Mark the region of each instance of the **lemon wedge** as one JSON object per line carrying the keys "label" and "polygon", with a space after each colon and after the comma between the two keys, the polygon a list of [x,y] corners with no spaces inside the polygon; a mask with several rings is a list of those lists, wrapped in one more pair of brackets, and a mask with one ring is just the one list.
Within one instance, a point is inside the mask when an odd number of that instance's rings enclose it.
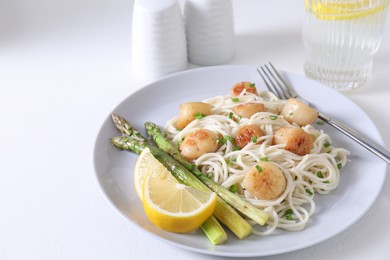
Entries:
{"label": "lemon wedge", "polygon": [[134,183],[136,192],[140,199],[143,200],[142,190],[143,184],[145,180],[148,176],[159,176],[172,175],[150,152],[149,148],[145,148],[141,153],[138,158],[135,165],[134,172]]}
{"label": "lemon wedge", "polygon": [[151,222],[163,230],[178,233],[186,233],[200,227],[213,213],[216,205],[217,197],[215,193],[211,191],[199,190],[185,185],[178,182],[164,165],[159,162],[151,153],[149,149],[145,148],[139,156],[136,162],[134,173],[134,183],[137,194],[143,203],[145,212]]}
{"label": "lemon wedge", "polygon": [[145,212],[151,222],[162,230],[178,233],[186,233],[198,228],[213,214],[216,204],[216,194],[210,191],[203,191],[181,184],[171,175],[162,175],[158,176],[148,176],[145,180],[143,188],[143,203]]}
{"label": "lemon wedge", "polygon": [[343,3],[327,1],[314,1],[306,0],[305,3],[306,10],[315,14],[316,18],[320,20],[348,20],[360,18],[377,13],[387,8],[388,3],[380,3],[380,1],[358,0],[354,1],[350,1],[347,3]]}

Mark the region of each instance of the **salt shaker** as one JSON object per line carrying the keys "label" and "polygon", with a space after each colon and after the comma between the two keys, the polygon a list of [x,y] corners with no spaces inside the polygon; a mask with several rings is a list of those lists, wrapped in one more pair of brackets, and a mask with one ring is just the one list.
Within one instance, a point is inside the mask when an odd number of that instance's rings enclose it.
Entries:
{"label": "salt shaker", "polygon": [[234,29],[233,6],[232,0],[185,0],[183,11],[186,29],[188,52],[188,57],[190,62],[197,65],[219,65],[228,62],[234,56]]}
{"label": "salt shaker", "polygon": [[175,0],[135,0],[133,9],[132,32],[132,58],[133,70],[141,76],[148,79],[153,80],[165,75],[186,69],[188,63],[187,54],[187,48],[184,21],[179,3]]}

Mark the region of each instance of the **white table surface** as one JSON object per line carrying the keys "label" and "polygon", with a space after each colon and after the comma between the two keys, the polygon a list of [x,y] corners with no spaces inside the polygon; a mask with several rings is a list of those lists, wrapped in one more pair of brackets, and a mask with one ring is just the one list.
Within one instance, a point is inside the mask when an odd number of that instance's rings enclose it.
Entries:
{"label": "white table surface", "polygon": [[[216,258],[179,249],[158,240],[138,230],[116,211],[106,198],[99,186],[93,169],[93,150],[96,136],[103,121],[113,108],[126,97],[147,83],[132,73],[130,48],[131,44],[131,17],[133,1],[85,0],[2,0],[0,4],[0,118],[2,122],[0,134],[0,259],[174,259],[212,259]],[[303,16],[303,1],[235,0],[236,41],[236,55],[229,64],[242,64],[256,66],[270,60],[283,70],[303,74],[303,47],[301,39],[301,24]],[[320,244],[302,250],[263,259],[390,259],[390,179],[387,178],[380,196],[367,214],[345,232]],[[377,126],[383,137],[386,147],[390,149],[390,116],[390,20],[388,17],[381,49],[375,59],[373,76],[365,86],[345,94],[363,108]]]}

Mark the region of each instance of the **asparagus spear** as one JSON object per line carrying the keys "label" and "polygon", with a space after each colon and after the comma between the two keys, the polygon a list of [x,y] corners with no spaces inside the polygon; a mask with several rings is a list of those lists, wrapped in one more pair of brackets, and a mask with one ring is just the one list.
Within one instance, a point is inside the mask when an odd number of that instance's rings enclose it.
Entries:
{"label": "asparagus spear", "polygon": [[[208,189],[201,181],[179,163],[167,154],[149,142],[135,129],[124,119],[116,115],[113,115],[113,120],[117,128],[124,134],[129,136],[116,137],[112,138],[113,145],[121,149],[134,151],[139,154],[145,147],[149,148],[154,156],[169,169],[173,169],[172,174],[182,182],[187,185],[189,185],[203,190]],[[218,197],[217,200],[217,205],[214,213],[215,217],[229,228],[237,237],[241,239],[246,237],[252,233],[252,226],[247,222],[229,205],[225,201]]]}
{"label": "asparagus spear", "polygon": [[[115,125],[125,136],[129,137],[128,143],[124,142],[123,143],[117,138],[113,138],[112,142],[115,146],[119,148],[128,150],[130,149],[140,154],[145,147],[149,146],[154,147],[150,142],[146,141],[146,139],[124,119],[113,114],[112,118]],[[225,243],[227,240],[227,235],[225,231],[215,217],[212,216],[202,224],[201,228],[202,230],[210,240],[212,244],[217,245]]]}
{"label": "asparagus spear", "polygon": [[212,190],[214,191],[228,203],[238,210],[243,214],[256,222],[261,225],[265,224],[268,218],[268,214],[261,210],[255,207],[235,194],[226,189],[207,177],[191,162],[186,159],[172,142],[164,136],[159,126],[151,122],[147,122],[145,125],[147,132],[161,149],[170,155],[195,175],[206,185]]}

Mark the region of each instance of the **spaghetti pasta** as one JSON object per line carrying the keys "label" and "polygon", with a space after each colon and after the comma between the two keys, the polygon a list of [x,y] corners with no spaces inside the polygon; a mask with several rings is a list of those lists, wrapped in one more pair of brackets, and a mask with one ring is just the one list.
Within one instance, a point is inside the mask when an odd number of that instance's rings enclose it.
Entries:
{"label": "spaghetti pasta", "polygon": [[[271,216],[264,227],[254,225],[254,233],[263,236],[272,234],[278,228],[291,231],[303,230],[315,211],[314,194],[326,194],[337,188],[340,178],[340,169],[346,164],[349,153],[346,149],[333,147],[331,138],[322,130],[318,130],[312,125],[300,126],[294,123],[289,123],[280,113],[286,103],[285,99],[281,100],[271,93],[266,91],[248,92],[244,90],[239,96],[215,96],[202,102],[212,105],[212,114],[193,120],[181,130],[176,129],[177,117],[168,120],[163,131],[173,142],[179,145],[186,136],[198,129],[206,129],[215,133],[219,136],[219,147],[216,152],[206,153],[193,160],[202,172],[228,189],[235,187],[239,195],[257,207],[261,208]],[[242,183],[249,169],[262,161],[267,161],[276,165],[280,168],[286,178],[287,184],[283,193],[275,199],[269,200],[262,200],[255,197],[249,192],[243,188]],[[314,139],[310,153],[301,156],[289,151],[285,150],[283,144],[273,144],[274,133],[283,126],[300,128]],[[259,126],[265,134],[241,148],[235,146],[234,140],[240,128],[253,124]],[[264,104],[265,111],[255,113],[249,118],[240,117],[232,111],[235,106],[251,102]]]}

